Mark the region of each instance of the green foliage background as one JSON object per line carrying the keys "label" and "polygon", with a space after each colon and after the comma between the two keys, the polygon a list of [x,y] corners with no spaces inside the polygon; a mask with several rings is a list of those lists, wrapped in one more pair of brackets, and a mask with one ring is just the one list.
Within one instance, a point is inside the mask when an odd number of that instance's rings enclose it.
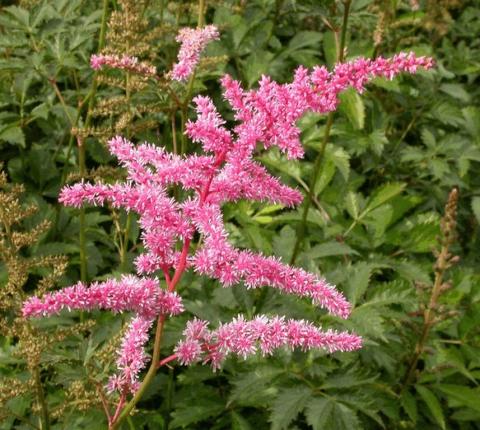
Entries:
{"label": "green foliage background", "polygon": [[[362,94],[346,92],[335,118],[314,190],[315,200],[308,217],[306,236],[297,264],[334,282],[355,306],[350,320],[340,321],[313,308],[310,304],[266,289],[248,291],[241,285],[226,290],[211,280],[186,274],[180,288],[188,313],[169,321],[163,349],[168,352],[180,336],[185,320],[193,315],[216,324],[238,314],[279,314],[311,320],[318,324],[353,330],[365,337],[365,346],[360,352],[329,355],[320,352],[280,351],[271,358],[230,359],[221,371],[214,373],[207,367],[161,369],[126,428],[145,429],[380,429],[480,429],[480,275],[478,271],[480,207],[480,4],[476,1],[420,1],[420,11],[412,11],[408,0],[353,0],[347,37],[347,57],[389,55],[404,49],[435,57],[436,69],[391,81],[377,80]],[[79,281],[79,211],[58,206],[57,196],[69,173],[78,171],[77,150],[71,143],[72,122],[85,113],[79,103],[88,95],[93,77],[88,58],[97,50],[102,5],[98,1],[58,0],[2,7],[0,11],[0,156],[11,181],[26,185],[25,202],[35,202],[41,210],[25,229],[45,218],[53,224],[38,244],[24,251],[26,255],[65,254],[70,263],[59,287]],[[198,73],[193,93],[210,93],[228,120],[233,116],[221,98],[217,79],[226,71],[251,88],[264,73],[284,83],[297,65],[334,64],[337,50],[333,30],[341,25],[342,2],[323,0],[208,1],[206,20],[219,26],[223,37],[207,49],[209,55],[226,55],[226,60]],[[51,423],[51,429],[106,429],[101,409],[93,407],[83,412],[65,393],[74,381],[85,380],[90,367],[106,379],[114,364],[100,368],[96,354],[120,330],[125,317],[93,313],[96,324],[88,334],[69,337],[42,355],[42,380],[50,410],[65,408]],[[227,226],[234,244],[290,260],[302,211],[242,201],[225,207]],[[421,309],[428,301],[443,208],[452,187],[459,187],[458,236],[451,251],[461,259],[446,275],[451,287],[440,299],[438,315],[412,381],[403,383],[422,325]],[[129,229],[127,263],[120,267],[114,219],[107,209],[89,208],[86,212],[87,273],[90,280],[133,271],[132,261],[137,252],[138,228]],[[300,121],[307,156],[302,161],[287,161],[275,151],[259,154],[261,161],[286,182],[306,192],[315,159],[325,132],[325,116],[308,115]],[[132,97],[132,104],[152,103],[159,108],[149,114],[156,127],[132,134],[134,140],[146,139],[171,149],[172,133],[161,88],[148,88]],[[145,15],[152,29],[161,25],[173,29],[196,23],[195,9],[178,9],[181,4],[153,1],[146,3]],[[38,427],[38,416],[32,408],[34,393],[4,400],[0,429],[31,429],[19,416]],[[0,337],[0,378],[24,378],[21,360],[13,357],[17,339]],[[155,64],[168,70],[178,51],[171,32],[159,37],[152,49]],[[99,138],[86,139],[87,167],[116,166]],[[73,325],[85,316],[67,313],[39,323],[46,334],[53,325]],[[114,96],[116,90],[100,85],[97,99]],[[381,42],[374,44],[382,21],[386,22]],[[7,279],[6,271],[0,266],[0,289]],[[35,290],[34,273],[24,288]],[[125,214],[118,213],[118,223],[126,225]],[[110,11],[119,7],[116,1],[110,1]]]}

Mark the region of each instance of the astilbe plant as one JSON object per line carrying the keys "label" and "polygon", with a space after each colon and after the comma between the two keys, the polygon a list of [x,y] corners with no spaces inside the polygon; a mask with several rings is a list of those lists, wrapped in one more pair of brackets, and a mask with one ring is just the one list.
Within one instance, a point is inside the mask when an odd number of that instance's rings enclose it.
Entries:
{"label": "astilbe plant", "polygon": [[[260,315],[248,321],[242,315],[211,330],[208,322],[194,319],[187,323],[183,336],[170,355],[160,360],[160,343],[166,318],[183,312],[182,301],[176,290],[182,276],[188,268],[217,280],[226,288],[242,282],[250,289],[269,285],[284,293],[309,298],[316,305],[341,318],[347,318],[351,307],[342,294],[323,278],[283,263],[277,258],[235,248],[229,241],[222,217],[222,204],[243,199],[277,203],[290,207],[301,202],[301,193],[283,184],[253,158],[258,142],[266,149],[276,145],[290,159],[301,158],[304,154],[296,121],[307,111],[322,113],[334,111],[339,103],[338,94],[351,86],[361,92],[370,80],[379,76],[391,79],[400,72],[414,73],[419,67],[428,68],[433,64],[430,59],[402,53],[389,59],[379,58],[372,60],[362,58],[339,65],[330,73],[325,67],[298,68],[291,83],[279,84],[264,75],[257,89],[246,91],[228,75],[221,80],[224,96],[235,112],[236,127],[229,131],[208,95],[194,98],[197,119],[186,124],[186,134],[193,141],[201,145],[205,154],[180,156],[146,143],[136,146],[119,135],[109,141],[109,148],[129,174],[126,182],[111,184],[82,182],[62,189],[60,200],[65,205],[79,207],[84,204],[102,205],[108,203],[115,207],[138,213],[145,252],[136,258],[137,276],[124,276],[120,279],[94,283],[88,287],[81,284],[26,301],[23,308],[24,317],[37,317],[55,314],[62,309],[90,310],[97,308],[120,312],[128,311],[134,314],[118,352],[118,372],[109,381],[107,390],[119,392],[119,400],[114,413],[105,405],[110,428],[116,428],[137,403],[159,367],[175,360],[185,365],[197,362],[208,363],[216,370],[230,353],[245,357],[258,351],[267,356],[280,347],[308,349],[319,348],[330,352],[355,350],[361,347],[362,338],[349,332],[325,331],[307,321]],[[172,78],[186,80],[191,73],[206,40],[217,38],[216,29],[182,30],[180,39],[184,44],[180,49],[179,63],[173,67]],[[144,349],[156,319],[156,332],[150,368],[140,384],[140,373],[149,359]],[[171,187],[182,187],[187,197],[183,200],[171,198]],[[192,253],[190,246],[196,232],[203,239]],[[161,287],[157,272],[163,273],[166,288]],[[107,61],[111,66],[117,59]],[[129,60],[119,59],[123,65]],[[97,57],[91,63],[98,65]]]}

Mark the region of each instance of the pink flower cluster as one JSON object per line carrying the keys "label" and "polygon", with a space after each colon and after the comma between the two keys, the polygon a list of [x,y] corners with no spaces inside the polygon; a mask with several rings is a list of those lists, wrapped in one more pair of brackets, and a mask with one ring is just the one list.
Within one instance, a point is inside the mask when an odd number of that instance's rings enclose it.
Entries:
{"label": "pink flower cluster", "polygon": [[209,42],[219,39],[219,33],[217,28],[211,24],[202,28],[193,29],[191,28],[184,28],[180,30],[175,40],[181,44],[178,56],[178,62],[174,65],[170,75],[171,79],[179,81],[186,81],[192,73],[199,61],[201,53]]}
{"label": "pink flower cluster", "polygon": [[117,366],[121,374],[113,375],[110,379],[107,387],[110,392],[118,391],[119,392],[128,392],[135,393],[139,387],[138,378],[140,372],[144,368],[148,358],[144,348],[149,338],[149,331],[153,323],[153,319],[148,319],[141,317],[135,317],[130,323],[118,353]]}
{"label": "pink flower cluster", "polygon": [[255,353],[260,350],[263,355],[271,355],[275,349],[282,347],[307,349],[324,349],[331,353],[337,351],[352,351],[361,347],[361,338],[347,332],[337,332],[332,330],[322,331],[311,323],[301,320],[287,320],[283,317],[274,317],[258,316],[247,322],[241,314],[231,322],[226,324],[221,324],[219,328],[212,331],[208,329],[208,322],[195,319],[187,323],[186,328],[183,333],[184,339],[178,343],[175,349],[175,354],[180,363],[187,365],[200,361],[211,364],[214,369],[219,368],[225,358],[230,354],[235,354],[244,358]]}
{"label": "pink flower cluster", "polygon": [[153,318],[160,314],[177,315],[183,311],[182,299],[174,292],[170,292],[160,289],[158,280],[150,278],[138,278],[134,276],[123,276],[119,281],[112,279],[102,282],[94,282],[88,287],[80,283],[56,292],[45,294],[42,299],[34,296],[25,301],[22,309],[24,317],[33,317],[53,315],[59,313],[62,309],[75,310],[83,310],[106,309],[115,313],[128,311],[136,313],[146,318]]}
{"label": "pink flower cluster", "polygon": [[[226,75],[222,80],[225,98],[233,108],[237,125],[231,130],[225,129],[225,123],[209,97],[195,97],[197,119],[187,123],[186,133],[193,141],[201,144],[206,155],[177,156],[151,144],[135,145],[120,136],[110,139],[109,148],[129,174],[126,182],[113,184],[89,184],[83,182],[63,188],[59,200],[66,205],[77,207],[86,203],[96,205],[107,204],[138,213],[142,241],[146,251],[135,260],[138,275],[162,271],[168,290],[161,289],[157,278],[124,277],[119,281],[111,280],[86,287],[81,284],[39,298],[31,298],[24,305],[24,316],[50,315],[64,308],[89,310],[95,308],[109,309],[115,312],[130,311],[135,314],[119,351],[118,366],[120,374],[110,379],[110,390],[135,392],[138,376],[147,359],[144,348],[152,322],[157,316],[175,315],[182,311],[182,305],[174,290],[184,270],[191,268],[198,273],[216,279],[227,288],[243,281],[247,288],[272,287],[283,293],[309,298],[316,305],[341,318],[347,318],[351,307],[342,294],[321,277],[283,263],[279,259],[236,248],[229,242],[220,207],[225,203],[242,199],[265,201],[291,206],[299,203],[302,197],[300,192],[283,184],[254,159],[254,152],[259,142],[266,148],[276,146],[291,158],[301,157],[303,153],[296,122],[306,111],[329,112],[337,108],[339,93],[351,86],[361,92],[369,81],[380,76],[390,79],[400,72],[414,73],[419,67],[427,69],[433,65],[431,59],[410,54],[397,54],[391,59],[360,59],[336,66],[332,73],[323,67],[315,67],[312,71],[299,67],[291,83],[279,84],[266,77],[261,78],[258,89],[245,91],[238,82]],[[206,322],[195,320],[188,323],[182,340],[176,345],[174,357],[184,364],[200,361],[209,362],[216,368],[230,352],[244,357],[259,350],[265,355],[280,347],[319,348],[329,351],[350,351],[361,347],[361,337],[345,332],[323,331],[307,322],[275,317],[259,316],[250,321],[240,317],[212,331],[208,330]],[[218,37],[217,29],[211,26],[199,30],[183,29],[177,39],[183,43],[179,56],[180,60],[173,73],[174,78],[183,79],[190,74],[201,50],[208,41]],[[189,196],[184,201],[175,201],[168,193],[172,185],[181,186]],[[203,236],[202,244],[190,255],[190,243],[196,231]]]}
{"label": "pink flower cluster", "polygon": [[156,67],[140,61],[136,57],[132,57],[125,55],[121,56],[115,55],[105,55],[101,54],[99,55],[93,54],[90,59],[90,64],[93,70],[99,70],[106,66],[106,67],[120,69],[135,73],[146,76],[155,76],[157,72]]}

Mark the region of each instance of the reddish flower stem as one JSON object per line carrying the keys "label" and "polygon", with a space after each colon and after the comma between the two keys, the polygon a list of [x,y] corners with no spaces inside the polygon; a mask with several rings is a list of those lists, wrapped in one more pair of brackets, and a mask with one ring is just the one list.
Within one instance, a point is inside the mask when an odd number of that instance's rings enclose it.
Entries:
{"label": "reddish flower stem", "polygon": [[[130,414],[132,410],[140,400],[148,386],[157,372],[158,368],[177,358],[176,353],[160,361],[160,347],[166,315],[160,315],[158,318],[151,364],[142,383],[132,399],[123,407],[126,400],[121,398],[115,415],[109,423],[109,430],[114,430],[118,429],[121,422]],[[173,293],[187,266],[187,261],[191,239],[187,237],[183,244],[182,250],[178,265],[175,270],[172,280],[167,269],[163,269],[168,291]],[[199,193],[199,207],[203,205],[208,197],[210,191],[210,187],[216,171],[225,160],[226,155],[226,151],[217,154],[213,167],[214,168],[212,173]]]}

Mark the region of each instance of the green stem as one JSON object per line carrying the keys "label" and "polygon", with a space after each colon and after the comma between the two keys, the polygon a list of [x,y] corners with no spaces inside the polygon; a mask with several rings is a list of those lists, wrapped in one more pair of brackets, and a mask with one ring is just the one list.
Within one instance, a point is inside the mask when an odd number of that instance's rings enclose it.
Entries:
{"label": "green stem", "polygon": [[[322,143],[314,163],[313,172],[309,186],[309,190],[306,197],[303,208],[302,219],[297,231],[297,235],[294,247],[290,261],[290,264],[294,264],[298,256],[305,234],[308,214],[312,201],[315,197],[314,192],[315,187],[324,155],[326,146],[329,140],[334,118],[334,113],[330,112],[328,115]],[[341,63],[344,59],[344,52],[345,48],[349,14],[352,0],[344,0],[344,10],[342,27],[341,32],[340,42],[337,54],[337,62]]]}
{"label": "green stem", "polygon": [[[87,278],[86,241],[86,232],[85,209],[81,208],[80,211],[80,232],[79,236],[80,254],[80,267],[81,281],[85,282]],[[96,90],[98,83],[97,81],[98,71],[94,75],[85,122],[85,129],[88,129],[91,122]],[[103,6],[102,17],[98,47],[98,52],[103,49],[105,42],[106,28],[108,9],[108,4],[109,0],[103,0]],[[78,139],[78,148],[79,172],[82,179],[86,176],[86,162],[85,141],[82,139]]]}
{"label": "green stem", "polygon": [[181,123],[181,131],[180,129],[181,135],[181,141],[180,154],[185,154],[187,150],[187,143],[185,134],[186,116],[186,111],[182,109],[181,111],[180,109]]}
{"label": "green stem", "polygon": [[[196,73],[195,69],[191,75],[189,81],[185,98],[182,105],[181,114],[182,123],[181,126],[183,132],[185,126],[185,122],[187,117],[187,113],[188,105],[191,99],[192,95],[193,89]],[[205,26],[205,16],[204,16],[206,5],[206,0],[199,0],[198,8],[199,8],[198,14],[197,25],[198,28]],[[182,136],[182,146],[184,146],[184,139]]]}
{"label": "green stem", "polygon": [[205,18],[204,13],[205,15],[206,0],[199,0],[199,7],[197,25],[199,27],[203,27],[205,23]]}
{"label": "green stem", "polygon": [[[135,395],[127,404],[123,409],[118,417],[114,422],[110,423],[109,430],[114,430],[118,429],[121,422],[127,418],[135,406],[141,399],[145,391],[153,379],[159,367],[162,363],[160,360],[160,349],[163,330],[166,318],[166,315],[160,315],[157,320],[157,324],[151,363],[146,375]],[[179,261],[172,279],[166,271],[165,274],[166,281],[169,292],[173,292],[180,281],[187,267],[187,260],[190,248],[191,239],[185,239]],[[199,195],[200,205],[203,205],[209,193],[210,187],[214,174],[212,173],[209,179],[203,188]],[[215,171],[225,160],[225,153],[217,157],[214,166]]]}
{"label": "green stem", "polygon": [[124,231],[124,237],[120,255],[120,262],[121,272],[125,272],[127,268],[126,265],[127,260],[128,244],[129,236],[131,225],[131,220],[132,214],[128,211],[127,216],[126,223]]}
{"label": "green stem", "polygon": [[[82,282],[86,282],[87,278],[87,269],[86,236],[86,232],[85,209],[81,207],[79,220],[80,224],[79,238],[80,256],[80,277]],[[82,139],[78,139],[79,171],[81,178],[84,178],[86,174],[85,151],[85,145]]]}
{"label": "green stem", "polygon": [[41,381],[39,369],[38,367],[35,367],[34,372],[35,383],[37,390],[37,396],[41,411],[41,426],[42,430],[49,430],[50,428],[49,420],[48,409]]}
{"label": "green stem", "polygon": [[437,302],[442,292],[443,280],[447,265],[449,253],[449,249],[448,245],[442,246],[442,248],[437,260],[435,279],[428,305],[424,312],[423,324],[420,337],[415,346],[414,353],[407,368],[407,369],[400,391],[401,395],[409,385],[413,379],[417,368],[418,362],[424,350],[431,329],[435,322],[435,309],[437,306]]}
{"label": "green stem", "polygon": [[110,425],[110,430],[118,429],[121,422],[127,418],[132,410],[142,397],[145,391],[153,379],[157,371],[157,367],[160,360],[160,348],[164,324],[165,322],[165,316],[161,315],[158,319],[155,337],[153,354],[151,364],[147,373],[140,387],[128,404],[124,408],[116,421]]}
{"label": "green stem", "polygon": [[159,17],[159,25],[160,27],[163,23],[164,13],[164,6],[165,0],[160,0],[159,10],[160,8]]}

